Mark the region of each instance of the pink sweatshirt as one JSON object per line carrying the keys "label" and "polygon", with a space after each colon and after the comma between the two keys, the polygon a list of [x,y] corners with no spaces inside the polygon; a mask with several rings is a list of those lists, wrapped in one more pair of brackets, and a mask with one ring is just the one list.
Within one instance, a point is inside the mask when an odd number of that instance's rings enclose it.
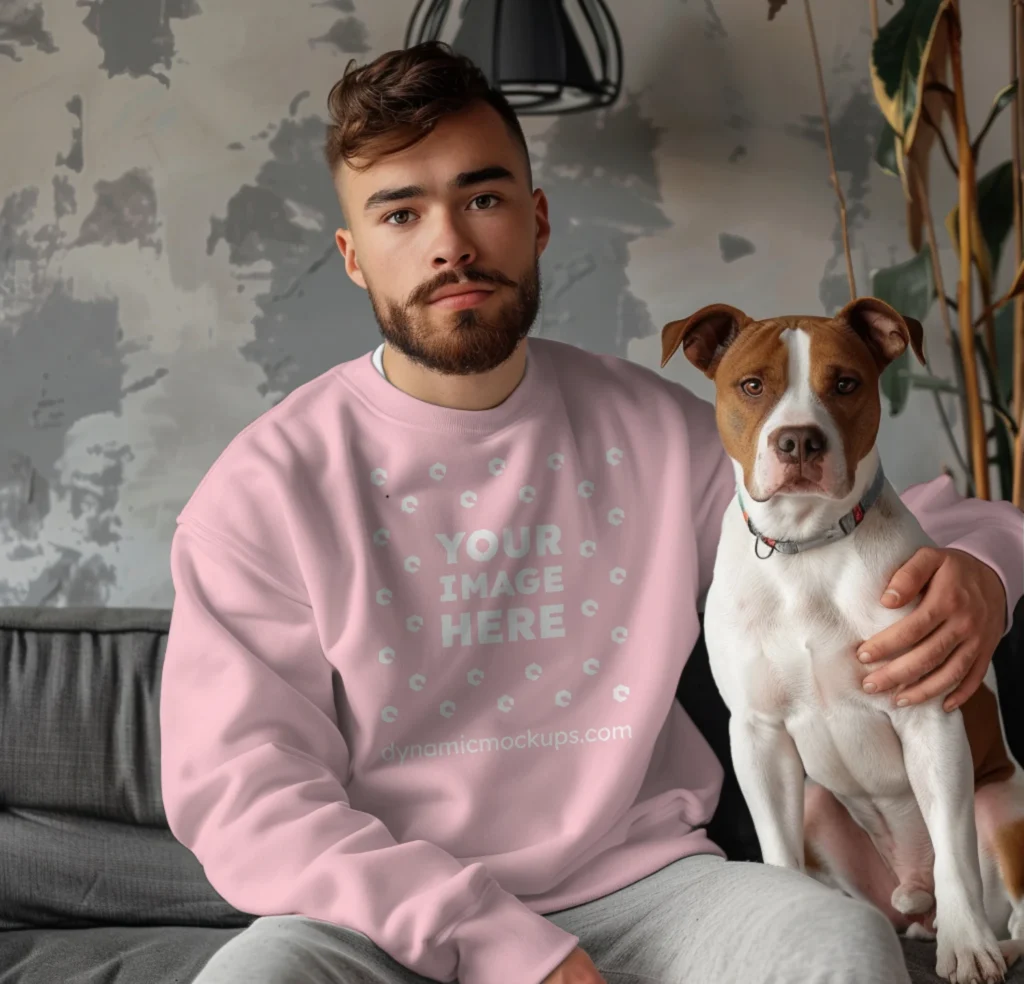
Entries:
{"label": "pink sweatshirt", "polygon": [[[163,670],[161,704],[163,798],[170,829],[194,853],[225,900],[255,915],[298,913],[358,930],[406,967],[428,978],[465,984],[540,984],[578,942],[541,915],[607,895],[692,852],[721,852],[703,832],[719,796],[722,768],[674,695],[699,629],[697,613],[710,580],[723,515],[734,494],[733,470],[718,441],[712,406],[646,367],[551,340],[531,337],[525,378],[505,402],[489,411],[458,411],[424,403],[395,388],[376,370],[369,354],[335,367],[299,388],[240,432],[212,466],[181,513],[170,553],[175,599]],[[908,491],[905,499],[933,535],[987,560],[1002,576],[1011,607],[1024,591],[1024,516],[1010,505],[959,500],[948,478]]]}

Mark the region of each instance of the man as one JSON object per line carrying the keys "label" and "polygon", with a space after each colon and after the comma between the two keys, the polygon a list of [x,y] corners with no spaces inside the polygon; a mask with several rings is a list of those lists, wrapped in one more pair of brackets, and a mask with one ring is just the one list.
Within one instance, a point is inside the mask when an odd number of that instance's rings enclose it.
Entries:
{"label": "man", "polygon": [[[550,340],[527,337],[539,307],[539,257],[549,238],[547,200],[532,184],[527,147],[514,113],[471,64],[438,45],[423,45],[348,71],[332,92],[326,153],[347,224],[336,237],[349,277],[368,290],[385,342],[376,352],[337,366],[297,390],[238,434],[210,470],[180,515],[170,554],[176,595],[162,681],[163,794],[169,824],[228,902],[261,917],[212,956],[198,984],[460,981],[464,984],[908,981],[897,936],[880,912],[793,871],[725,860],[703,831],[717,804],[722,768],[673,696],[697,626],[734,477],[716,434],[712,407],[649,369]],[[925,587],[926,614],[875,640],[876,654],[920,642],[882,685],[913,682],[928,667],[952,663],[903,693],[915,699],[964,679],[961,697],[976,684],[1022,590],[1022,516],[1010,506],[959,501],[945,479],[906,495],[925,527],[956,548],[919,554],[892,582],[902,605]]]}

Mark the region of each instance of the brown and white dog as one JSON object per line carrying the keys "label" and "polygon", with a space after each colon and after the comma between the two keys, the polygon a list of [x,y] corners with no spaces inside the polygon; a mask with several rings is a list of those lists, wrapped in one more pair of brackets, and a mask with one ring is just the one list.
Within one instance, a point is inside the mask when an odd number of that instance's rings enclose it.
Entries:
{"label": "brown and white dog", "polygon": [[714,678],[731,713],[730,742],[736,774],[752,816],[765,862],[802,871],[878,906],[908,935],[937,938],[937,974],[955,982],[1002,980],[1024,937],[1024,774],[1007,750],[992,668],[974,697],[952,713],[941,707],[946,694],[899,709],[887,693],[868,695],[860,684],[869,671],[854,655],[859,644],[912,611],[918,600],[896,611],[879,603],[890,577],[920,548],[933,543],[883,475],[875,441],[880,420],[879,375],[908,345],[923,363],[922,326],[875,298],[859,298],[832,318],[793,316],[756,321],[729,305],[714,304],[663,328],[663,367],[678,348],[716,384],[716,420],[725,449],[734,464],[738,493],[726,511],[705,614],[705,636]]}

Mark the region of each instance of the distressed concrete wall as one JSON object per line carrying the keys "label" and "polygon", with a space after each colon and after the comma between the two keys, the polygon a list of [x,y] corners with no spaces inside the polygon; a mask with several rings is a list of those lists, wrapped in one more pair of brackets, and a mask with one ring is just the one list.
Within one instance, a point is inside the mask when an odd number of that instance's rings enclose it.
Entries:
{"label": "distressed concrete wall", "polygon": [[[352,55],[364,59],[401,44],[413,0],[306,0],[288,4],[234,0],[0,0],[0,605],[170,605],[168,549],[176,514],[216,455],[239,430],[299,384],[370,349],[380,338],[365,294],[347,280],[332,238],[340,213],[320,156],[326,93]],[[611,0],[626,51],[626,96],[608,114],[526,120],[539,182],[552,198],[553,240],[542,264],[545,289],[539,333],[658,367],[662,324],[715,300],[727,300],[755,314],[832,311],[847,298],[836,206],[828,181],[817,93],[801,4],[790,4],[771,25],[756,0]],[[859,288],[869,291],[869,270],[907,257],[899,187],[870,163],[878,120],[865,75],[869,38],[866,3],[820,0],[815,4],[839,161],[850,210]],[[950,457],[927,396],[915,394],[905,415],[883,423],[882,453],[897,486],[931,478]],[[977,126],[1006,74],[1004,3],[970,3],[968,101]],[[664,372],[711,398],[711,386],[679,357]],[[1007,156],[1006,126],[1000,126],[981,160],[982,169]],[[931,351],[940,372],[949,365],[937,324],[929,324]],[[938,200],[951,205],[953,190],[937,161]]]}

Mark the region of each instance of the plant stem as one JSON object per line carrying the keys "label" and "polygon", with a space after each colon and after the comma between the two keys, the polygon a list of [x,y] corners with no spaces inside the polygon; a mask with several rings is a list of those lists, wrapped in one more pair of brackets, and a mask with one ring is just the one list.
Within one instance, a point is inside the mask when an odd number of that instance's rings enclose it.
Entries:
{"label": "plant stem", "polygon": [[974,213],[975,172],[967,118],[962,59],[962,33],[958,0],[953,1],[946,16],[950,16],[950,50],[956,110],[959,173],[958,177],[960,277],[958,285],[958,310],[971,440],[971,454],[976,494],[981,499],[990,499],[987,439],[981,402],[975,341],[971,315],[971,302],[973,269],[971,217]]}
{"label": "plant stem", "polygon": [[979,319],[984,325],[984,337],[986,349],[994,367],[997,363],[997,357],[995,336],[994,309],[991,293],[991,289],[981,278],[979,269],[979,279],[982,298],[983,310]]}
{"label": "plant stem", "polygon": [[805,11],[812,47],[821,103],[825,142],[831,170],[831,180],[839,202],[840,218],[851,300],[856,299],[857,295],[848,232],[846,204],[841,188],[836,168],[831,137],[828,107],[820,57],[817,44],[810,4],[810,0],[804,0]]}
{"label": "plant stem", "polygon": [[[939,307],[946,338],[951,350],[955,348],[956,342],[948,307],[944,302],[947,297],[929,194],[916,162],[907,157],[906,165],[917,194],[926,231],[935,284],[940,301]],[[970,448],[970,437],[967,429],[969,420],[963,374],[958,360],[953,358],[960,404],[961,417],[968,449]],[[945,429],[964,472],[970,477],[971,468],[961,453],[938,396],[936,400]]]}
{"label": "plant stem", "polygon": [[1011,444],[1017,432],[1017,427],[1008,409],[1003,406],[1001,399],[997,396],[998,392],[995,367],[988,358],[984,346],[978,344],[977,353],[991,393],[991,398],[987,400],[983,399],[983,404],[990,407],[995,415],[1006,429],[1008,438]]}
{"label": "plant stem", "polygon": [[922,120],[931,127],[937,136],[944,155],[954,175],[959,175],[959,168],[954,160],[951,152],[941,128],[934,120],[926,107],[922,106]]}
{"label": "plant stem", "polygon": [[[1020,93],[1019,81],[1021,77],[1021,56],[1024,52],[1024,9],[1018,1],[1010,0],[1011,80],[1018,80],[1018,92],[1011,114],[1011,135],[1015,265],[1018,270],[1024,258],[1024,196],[1022,180],[1021,140],[1024,127],[1024,94]],[[1013,445],[1012,482],[1012,502],[1019,508],[1024,509],[1024,295],[1014,298],[1013,347],[1013,376],[1012,409],[1018,428],[1016,440]]]}
{"label": "plant stem", "polygon": [[933,390],[933,396],[943,429],[952,448],[958,464],[962,471],[967,477],[968,486],[972,485],[970,477],[971,471],[962,454],[942,403],[940,393]]}

